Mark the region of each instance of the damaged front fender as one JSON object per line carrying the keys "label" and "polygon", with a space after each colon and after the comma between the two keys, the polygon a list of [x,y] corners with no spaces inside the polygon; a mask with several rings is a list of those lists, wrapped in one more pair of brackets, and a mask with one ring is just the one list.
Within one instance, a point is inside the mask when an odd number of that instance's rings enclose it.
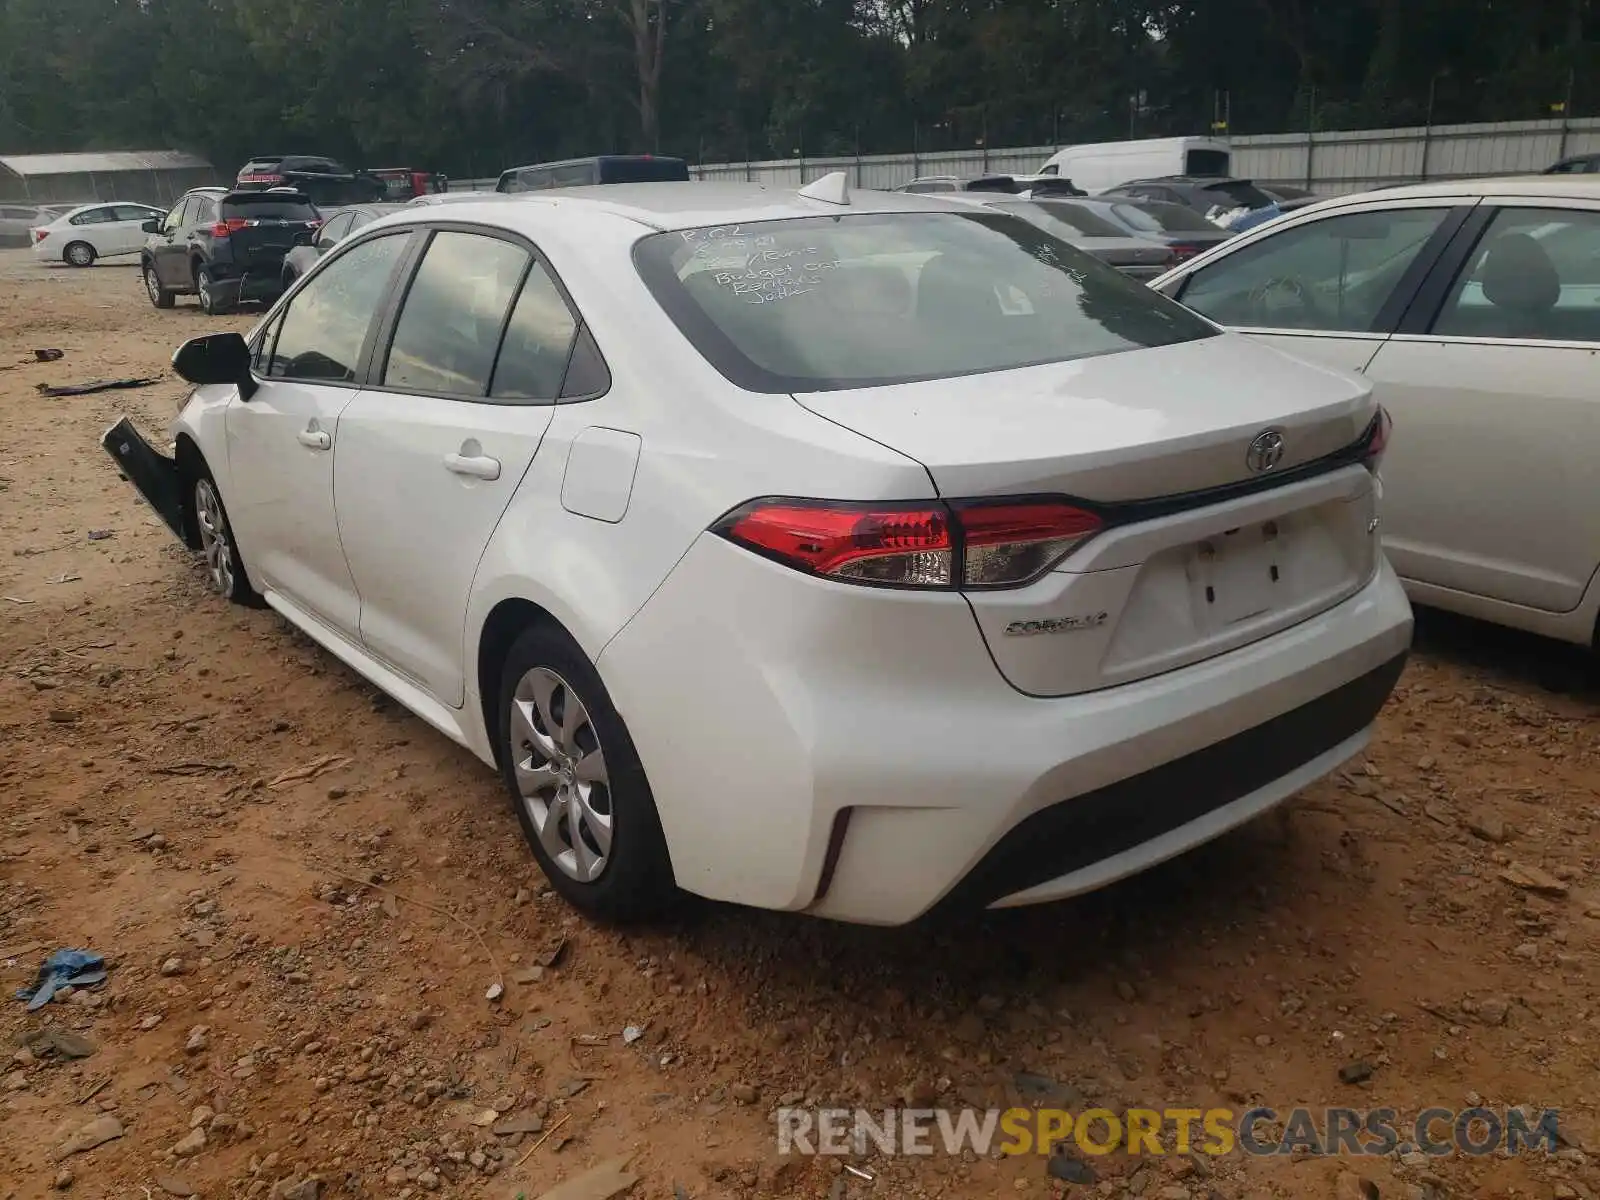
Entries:
{"label": "damaged front fender", "polygon": [[116,463],[123,477],[130,482],[178,539],[188,546],[183,509],[183,485],[176,460],[153,447],[139,432],[130,419],[124,417],[103,434],[101,445]]}

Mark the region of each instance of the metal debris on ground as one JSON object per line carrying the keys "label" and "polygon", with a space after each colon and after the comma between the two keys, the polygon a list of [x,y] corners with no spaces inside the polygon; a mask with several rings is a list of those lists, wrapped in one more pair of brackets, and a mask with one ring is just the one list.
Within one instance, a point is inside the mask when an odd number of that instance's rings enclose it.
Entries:
{"label": "metal debris on ground", "polygon": [[93,951],[64,948],[53,952],[40,966],[35,985],[21,989],[15,994],[17,999],[28,1001],[28,1011],[34,1011],[48,1003],[57,991],[65,986],[84,987],[104,982],[107,974],[103,956]]}
{"label": "metal debris on ground", "polygon": [[99,380],[81,384],[54,386],[40,383],[36,385],[36,390],[44,397],[57,397],[78,396],[113,390],[126,390],[146,387],[159,383],[162,379],[158,376],[108,380]]}

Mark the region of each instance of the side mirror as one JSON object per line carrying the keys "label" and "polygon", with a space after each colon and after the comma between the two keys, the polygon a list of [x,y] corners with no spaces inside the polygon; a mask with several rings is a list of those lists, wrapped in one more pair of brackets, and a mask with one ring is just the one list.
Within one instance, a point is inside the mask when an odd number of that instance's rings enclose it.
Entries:
{"label": "side mirror", "polygon": [[219,384],[233,384],[239,387],[241,400],[249,400],[258,386],[250,371],[251,352],[243,337],[235,332],[202,335],[185,342],[173,356],[172,366],[180,377],[196,385]]}
{"label": "side mirror", "polygon": [[162,226],[162,219],[158,218],[153,218],[143,222],[141,227],[144,232],[151,233],[160,233]]}

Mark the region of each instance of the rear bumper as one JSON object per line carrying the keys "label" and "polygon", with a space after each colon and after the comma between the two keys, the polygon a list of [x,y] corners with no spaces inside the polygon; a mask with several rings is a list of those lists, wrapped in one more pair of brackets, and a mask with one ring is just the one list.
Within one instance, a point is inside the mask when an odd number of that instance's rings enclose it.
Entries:
{"label": "rear bumper", "polygon": [[875,924],[905,924],[942,903],[967,907],[1039,902],[1097,888],[1197,845],[1273,806],[1359,751],[1409,649],[1412,621],[1408,603],[1387,562],[1358,594],[1309,620],[1232,652],[1136,682],[1076,696],[1043,699],[1019,694],[1001,678],[960,596],[882,592],[808,579],[707,535],[599,658],[600,670],[633,736],[655,796],[680,887],[716,899]]}
{"label": "rear bumper", "polygon": [[175,460],[150,445],[128,418],[124,417],[102,434],[101,444],[116,464],[120,473],[145,500],[174,535],[187,545],[191,544],[183,516],[181,479]]}

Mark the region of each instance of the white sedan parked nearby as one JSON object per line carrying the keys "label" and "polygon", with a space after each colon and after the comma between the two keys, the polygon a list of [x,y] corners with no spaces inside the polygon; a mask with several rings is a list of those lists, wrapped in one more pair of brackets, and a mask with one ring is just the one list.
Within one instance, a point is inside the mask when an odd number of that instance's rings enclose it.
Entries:
{"label": "white sedan parked nearby", "polygon": [[1600,316],[1600,179],[1545,177],[1459,181],[1343,197],[1282,217],[1192,260],[1151,285],[1215,321],[1308,360],[1366,374],[1399,430],[1384,469],[1384,546],[1415,601],[1584,645],[1595,642],[1600,605]]}
{"label": "white sedan parked nearby", "polygon": [[140,204],[118,202],[89,205],[73,209],[51,221],[32,230],[33,248],[36,257],[51,261],[62,261],[74,267],[88,267],[100,258],[138,254],[145,244],[147,236],[142,227],[146,221],[165,217],[165,211]]}
{"label": "white sedan parked nearby", "polygon": [[178,534],[204,555],[213,588],[239,602],[263,601],[501,773],[534,854],[558,891],[586,912],[619,918],[654,913],[676,888],[723,900],[865,922],[905,923],[937,905],[1021,905],[1088,891],[1173,856],[1267,810],[1361,750],[1409,650],[1411,610],[1378,546],[1376,469],[1389,427],[1363,383],[1229,334],[1018,218],[926,196],[850,193],[835,175],[797,193],[711,183],[615,185],[400,211],[337,244],[247,337],[217,333],[186,343],[173,363],[197,387],[177,421],[173,457],[154,451],[125,420],[106,433],[105,448]]}

